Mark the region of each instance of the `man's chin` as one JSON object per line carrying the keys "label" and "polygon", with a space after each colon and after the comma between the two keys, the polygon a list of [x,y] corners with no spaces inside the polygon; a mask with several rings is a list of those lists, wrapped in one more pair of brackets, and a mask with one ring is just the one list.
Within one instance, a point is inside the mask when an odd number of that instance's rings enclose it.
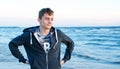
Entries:
{"label": "man's chin", "polygon": [[50,27],[46,27],[46,29],[51,29],[52,26],[48,26]]}

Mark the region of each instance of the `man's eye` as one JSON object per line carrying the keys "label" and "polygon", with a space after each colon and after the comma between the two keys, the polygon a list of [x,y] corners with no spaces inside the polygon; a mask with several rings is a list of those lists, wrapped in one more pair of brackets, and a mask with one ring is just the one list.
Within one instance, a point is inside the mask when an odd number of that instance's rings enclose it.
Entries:
{"label": "man's eye", "polygon": [[45,18],[45,20],[49,20],[49,18]]}
{"label": "man's eye", "polygon": [[45,20],[49,20],[53,21],[53,18],[45,18]]}
{"label": "man's eye", "polygon": [[53,18],[51,18],[51,21],[53,21]]}

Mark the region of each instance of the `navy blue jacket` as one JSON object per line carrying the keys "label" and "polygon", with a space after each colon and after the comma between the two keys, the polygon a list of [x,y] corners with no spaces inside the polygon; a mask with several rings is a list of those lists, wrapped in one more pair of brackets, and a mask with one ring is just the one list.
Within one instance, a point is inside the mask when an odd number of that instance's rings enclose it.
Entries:
{"label": "navy blue jacket", "polygon": [[43,48],[36,37],[36,33],[35,32],[36,28],[39,28],[39,26],[34,26],[36,27],[31,27],[24,30],[23,33],[12,40],[10,41],[9,46],[11,52],[15,57],[19,59],[19,61],[23,62],[24,64],[26,61],[26,60],[19,50],[18,47],[18,46],[23,45],[26,51],[28,57],[29,63],[31,67],[31,69],[61,69],[60,60],[60,55],[61,43],[63,43],[67,46],[66,49],[65,54],[63,58],[63,59],[65,62],[71,58],[71,54],[73,50],[74,46],[74,42],[66,35],[58,29],[55,29],[53,26],[50,31],[54,33],[51,34],[51,47],[48,53],[46,54]]}

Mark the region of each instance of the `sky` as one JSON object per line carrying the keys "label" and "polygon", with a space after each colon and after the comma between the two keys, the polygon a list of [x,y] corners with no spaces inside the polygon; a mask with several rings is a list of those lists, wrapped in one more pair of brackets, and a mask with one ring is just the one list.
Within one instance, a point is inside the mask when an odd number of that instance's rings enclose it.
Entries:
{"label": "sky", "polygon": [[75,26],[120,26],[120,0],[0,0],[0,26],[32,26],[39,25],[38,21],[37,20],[39,10],[43,8],[48,7],[52,9],[55,12],[54,17],[54,26],[70,26],[68,27]]}

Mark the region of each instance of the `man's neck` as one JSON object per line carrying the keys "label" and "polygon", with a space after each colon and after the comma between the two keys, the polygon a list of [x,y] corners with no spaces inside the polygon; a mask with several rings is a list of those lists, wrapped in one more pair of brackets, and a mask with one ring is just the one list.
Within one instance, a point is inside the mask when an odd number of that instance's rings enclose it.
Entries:
{"label": "man's neck", "polygon": [[49,34],[50,30],[51,29],[46,29],[40,26],[39,28],[42,35],[46,35]]}

